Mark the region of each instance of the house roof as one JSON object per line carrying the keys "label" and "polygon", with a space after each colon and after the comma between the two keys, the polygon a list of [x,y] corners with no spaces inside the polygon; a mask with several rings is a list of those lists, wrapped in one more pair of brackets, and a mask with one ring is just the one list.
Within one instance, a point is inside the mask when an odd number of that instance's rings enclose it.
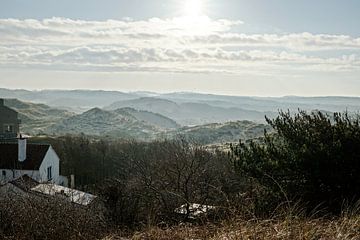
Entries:
{"label": "house roof", "polygon": [[44,184],[39,184],[30,189],[32,191],[44,194],[48,196],[57,196],[62,197],[70,202],[85,206],[89,205],[96,197],[96,196],[89,193],[84,192],[74,189],[69,188],[51,183],[42,183]]}
{"label": "house roof", "polygon": [[0,104],[0,108],[2,111],[6,111],[15,113],[19,113],[17,111],[7,106],[3,105]]}
{"label": "house roof", "polygon": [[[27,175],[22,175],[22,176],[8,183],[23,191],[37,196],[44,197],[54,197],[66,200],[67,201],[84,206],[87,206],[93,203],[97,196],[84,192],[78,190],[65,187],[56,184],[50,183],[40,183],[36,181]],[[0,184],[0,188],[2,187]]]}
{"label": "house roof", "polygon": [[18,178],[12,181],[10,181],[10,183],[19,188],[25,191],[28,191],[32,189],[30,188],[36,187],[39,183],[32,178],[25,174]]}
{"label": "house roof", "polygon": [[6,112],[10,112],[18,114],[19,113],[15,110],[9,107],[4,105],[4,99],[2,103],[1,102],[1,98],[0,100],[0,111]]}
{"label": "house roof", "polygon": [[0,169],[10,169],[33,170],[38,170],[46,154],[50,147],[50,145],[46,144],[34,144],[28,143],[26,147],[26,159],[23,163],[18,161],[18,143],[0,143]]}

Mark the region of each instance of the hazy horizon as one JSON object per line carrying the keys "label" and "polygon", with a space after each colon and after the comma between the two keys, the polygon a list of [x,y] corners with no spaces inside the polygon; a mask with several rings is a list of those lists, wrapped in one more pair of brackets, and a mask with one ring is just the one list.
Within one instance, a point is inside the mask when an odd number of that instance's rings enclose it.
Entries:
{"label": "hazy horizon", "polygon": [[34,92],[49,91],[101,91],[108,92],[131,93],[137,93],[160,94],[158,95],[167,94],[199,94],[203,95],[226,96],[243,97],[266,98],[274,98],[297,97],[315,98],[330,97],[339,97],[356,98],[360,98],[360,96],[352,95],[269,95],[265,96],[255,95],[244,95],[228,94],[214,93],[210,92],[194,91],[159,91],[137,90],[115,90],[107,89],[109,90],[104,89],[78,88],[46,88],[42,89],[22,88],[6,88],[0,87],[0,89],[5,89],[17,91],[30,91]]}

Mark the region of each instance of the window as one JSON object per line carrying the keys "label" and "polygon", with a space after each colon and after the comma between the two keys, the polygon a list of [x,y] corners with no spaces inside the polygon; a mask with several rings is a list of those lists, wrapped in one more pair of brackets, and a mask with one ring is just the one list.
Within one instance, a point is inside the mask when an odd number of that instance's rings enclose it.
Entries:
{"label": "window", "polygon": [[13,125],[10,125],[9,124],[5,125],[4,129],[5,127],[5,132],[8,133],[12,133],[13,131]]}
{"label": "window", "polygon": [[47,179],[50,180],[52,179],[52,167],[51,166],[47,168]]}

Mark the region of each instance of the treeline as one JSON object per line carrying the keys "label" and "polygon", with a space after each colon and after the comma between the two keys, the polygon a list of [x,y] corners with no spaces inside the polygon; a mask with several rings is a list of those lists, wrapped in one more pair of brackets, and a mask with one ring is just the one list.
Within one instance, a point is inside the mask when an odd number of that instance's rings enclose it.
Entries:
{"label": "treeline", "polygon": [[[85,136],[67,136],[54,139],[41,139],[52,144],[61,159],[61,169],[63,175],[75,174],[76,184],[79,189],[94,192],[101,196],[107,208],[107,218],[113,223],[121,225],[172,223],[191,219],[191,203],[215,206],[217,210],[207,217],[214,220],[236,214],[246,217],[267,217],[280,207],[290,208],[296,203],[300,203],[307,213],[318,207],[330,213],[338,213],[347,204],[352,204],[360,198],[360,132],[359,117],[342,114],[326,115],[320,112],[307,113],[301,111],[298,113],[280,112],[278,118],[266,120],[275,131],[270,133],[265,132],[263,138],[244,143],[234,144],[229,152],[209,152],[203,146],[188,142],[182,139],[156,141],[148,143],[89,138]],[[174,211],[178,207],[185,204],[187,211],[181,216]]]}
{"label": "treeline", "polygon": [[[108,209],[108,217],[114,223],[124,225],[130,225],[142,223],[154,223],[161,222],[174,223],[185,219],[189,220],[192,213],[189,208],[193,202],[203,205],[219,206],[219,210],[216,214],[225,214],[224,209],[232,208],[235,204],[240,202],[239,193],[245,192],[240,176],[236,174],[233,163],[226,152],[209,152],[203,146],[188,142],[183,139],[156,141],[150,143],[130,141],[108,141],[104,139],[91,139],[83,136],[69,136],[53,139],[41,139],[50,142],[62,160],[61,165],[62,174],[66,175],[75,174],[76,187],[83,190],[94,192],[102,197]],[[174,210],[185,203],[189,211],[183,215],[176,214]]]}

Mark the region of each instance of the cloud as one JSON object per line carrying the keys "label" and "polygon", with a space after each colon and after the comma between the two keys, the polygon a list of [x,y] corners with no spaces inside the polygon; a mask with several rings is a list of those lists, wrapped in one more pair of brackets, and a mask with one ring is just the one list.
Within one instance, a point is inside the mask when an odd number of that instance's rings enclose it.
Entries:
{"label": "cloud", "polygon": [[[164,19],[154,18],[142,21],[126,20],[91,21],[54,18],[41,20],[27,19],[23,20],[13,19],[0,19],[0,67],[33,67],[40,68],[79,71],[149,71],[172,72],[225,72],[234,74],[245,69],[253,71],[271,71],[271,69],[300,69],[312,71],[352,71],[360,68],[360,60],[357,54],[360,50],[360,39],[349,36],[305,33],[277,34],[247,34],[236,32],[233,28],[241,26],[243,22],[223,19],[217,20],[212,20],[206,17],[195,19],[185,18]],[[314,54],[316,52],[325,52],[330,50],[337,53],[333,56]],[[352,50],[352,54],[344,54],[342,50]]]}
{"label": "cloud", "polygon": [[190,43],[220,46],[224,46],[229,45],[233,46],[272,47],[280,47],[296,51],[313,51],[330,50],[353,49],[360,50],[360,38],[353,38],[349,36],[341,35],[313,34],[305,32],[306,33],[297,33],[280,35],[276,34],[253,34],[251,35],[234,33],[216,34],[205,36],[193,36],[186,39],[186,41]]}
{"label": "cloud", "polygon": [[230,45],[235,46],[247,46],[282,47],[294,50],[355,49],[360,50],[360,38],[354,38],[350,36],[342,35],[314,34],[309,33],[273,34],[244,34],[233,32],[231,27],[242,25],[242,21],[234,21],[222,19],[218,20],[212,20],[206,17],[196,20],[185,18],[164,19],[154,18],[144,21],[120,21],[116,20],[98,21],[89,21],[60,18],[45,19],[41,21],[32,19],[21,20],[15,19],[0,19],[0,42],[3,44],[22,44],[71,45],[104,44],[144,45],[144,43],[157,44],[160,46],[164,42],[171,43],[178,46],[195,44],[205,45],[209,47]]}
{"label": "cloud", "polygon": [[214,21],[206,17],[199,18],[194,25],[190,18],[182,17],[184,18],[165,19],[153,18],[146,21],[118,21],[114,20],[100,21],[88,21],[59,18],[46,19],[41,21],[30,19],[23,20],[13,19],[0,19],[0,31],[1,41],[3,44],[24,43],[55,45],[61,44],[65,45],[98,43],[99,44],[129,44],[130,40],[135,40],[134,44],[142,43],[145,41],[154,41],[158,42],[163,38],[169,41],[175,41],[180,36],[185,36],[190,34],[207,35],[227,31],[233,26],[241,23],[240,21],[218,20]]}
{"label": "cloud", "polygon": [[282,66],[286,65],[289,67],[295,65],[298,69],[302,66],[308,68],[308,65],[314,65],[321,66],[322,70],[326,65],[326,71],[359,68],[360,64],[360,58],[356,55],[344,56],[337,58],[328,58],[310,57],[296,53],[252,50],[228,51],[221,49],[181,49],[159,48],[129,48],[109,46],[88,46],[62,49],[62,48],[27,47],[19,46],[17,47],[1,47],[0,65],[3,64],[38,66],[45,65],[64,66],[68,69],[93,71],[94,69],[104,71],[130,71],[142,70],[145,68],[169,72],[181,70],[183,72],[197,72],[197,69],[202,72],[212,72],[212,68],[216,70],[221,68],[225,71],[233,73],[232,67],[257,66],[267,66],[270,64]]}

